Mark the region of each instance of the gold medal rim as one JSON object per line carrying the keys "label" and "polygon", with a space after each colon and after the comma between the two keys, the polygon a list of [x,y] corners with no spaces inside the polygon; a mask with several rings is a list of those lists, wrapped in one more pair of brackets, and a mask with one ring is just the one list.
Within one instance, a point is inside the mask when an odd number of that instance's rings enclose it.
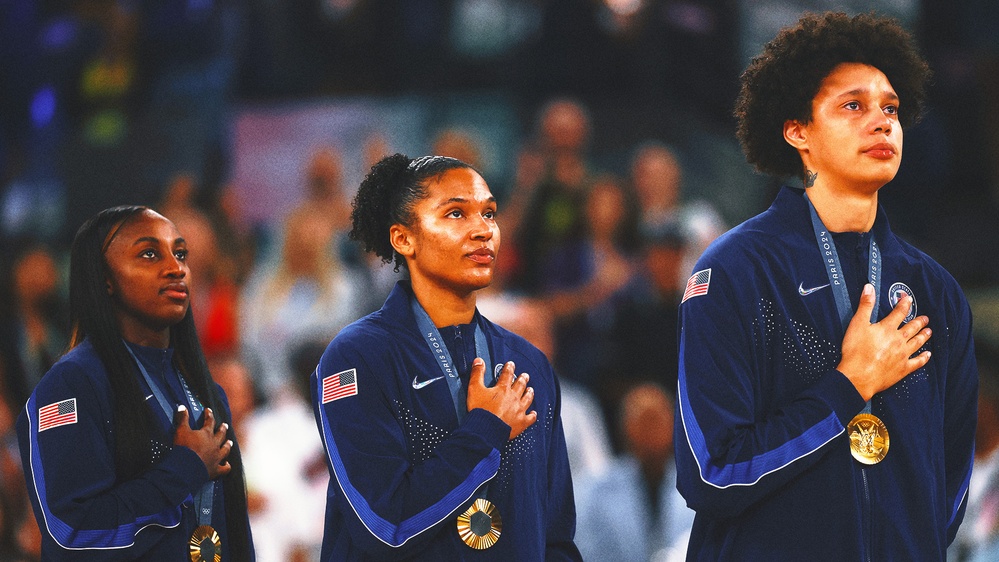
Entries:
{"label": "gold medal rim", "polygon": [[215,546],[215,553],[212,562],[221,562],[221,540],[216,530],[210,525],[203,525],[196,528],[192,533],[189,543],[190,558],[192,562],[204,562],[201,553],[201,544],[205,539],[210,538]]}
{"label": "gold medal rim", "polygon": [[[464,543],[474,549],[481,550],[489,548],[499,540],[502,528],[502,519],[495,505],[483,498],[479,498],[463,513],[457,517],[457,528],[459,536]],[[486,535],[480,536],[471,531],[471,517],[476,513],[481,511],[490,517],[490,530]]]}
{"label": "gold medal rim", "polygon": [[851,454],[857,461],[867,465],[874,465],[882,461],[886,456],[890,447],[890,435],[886,426],[881,419],[874,415],[869,413],[862,413],[856,415],[849,423],[847,427],[848,438],[853,434],[854,428],[863,421],[871,421],[878,427],[879,436],[883,436],[883,447],[880,453],[872,456],[867,455],[860,451],[855,445],[853,439],[850,439]]}

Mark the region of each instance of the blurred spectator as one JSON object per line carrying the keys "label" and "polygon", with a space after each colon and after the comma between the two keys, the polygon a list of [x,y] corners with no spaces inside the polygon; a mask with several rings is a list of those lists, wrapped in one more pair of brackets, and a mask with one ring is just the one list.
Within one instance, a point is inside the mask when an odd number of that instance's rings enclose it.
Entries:
{"label": "blurred spectator", "polygon": [[601,561],[664,562],[682,561],[686,553],[686,545],[694,515],[676,489],[676,473],[673,461],[673,404],[668,394],[657,384],[643,384],[634,388],[625,395],[621,405],[620,430],[626,445],[625,454],[614,459],[606,471],[589,476],[578,484],[576,541],[584,559]]}
{"label": "blurred spectator", "polygon": [[305,341],[328,341],[344,326],[360,317],[364,311],[363,274],[341,262],[332,249],[327,214],[298,212],[291,215],[285,223],[280,254],[276,262],[258,262],[243,291],[240,307],[241,312],[240,335],[243,358],[251,370],[256,386],[269,400],[288,388],[293,376],[290,361],[291,352]]}
{"label": "blurred spectator", "polygon": [[590,168],[586,155],[591,133],[591,121],[587,110],[580,102],[561,98],[550,101],[539,114],[535,137],[519,155],[515,182],[503,220],[506,237],[505,252],[514,254],[509,263],[517,267],[514,282],[516,288],[535,295],[542,285],[540,274],[542,262],[555,246],[579,236],[582,226],[582,203],[589,180]]}
{"label": "blurred spectator", "polygon": [[976,430],[974,466],[968,491],[968,503],[964,521],[948,551],[948,558],[957,562],[989,562],[999,559],[999,352],[993,344],[979,338],[976,342],[976,356],[979,372],[978,422]]}
{"label": "blurred spectator", "polygon": [[[251,517],[257,562],[283,562],[291,560],[318,560],[324,528],[326,493],[329,479],[322,442],[315,436],[315,421],[310,404],[309,376],[316,366],[325,348],[325,342],[304,342],[291,353],[294,375],[290,385],[290,392],[252,413],[243,424],[243,450],[248,490],[252,499]],[[249,387],[249,380],[244,378],[245,384]]]}
{"label": "blurred spectator", "polygon": [[631,178],[642,209],[642,228],[648,232],[664,228],[677,228],[688,243],[680,273],[675,282],[679,284],[685,282],[697,259],[712,241],[726,231],[725,224],[715,209],[706,201],[685,201],[682,190],[683,172],[681,164],[671,148],[657,141],[648,141],[638,148],[631,162]]}
{"label": "blurred spectator", "polygon": [[617,373],[616,377],[600,386],[599,393],[609,399],[611,404],[620,402],[622,387],[641,382],[655,382],[672,391],[676,389],[678,364],[678,311],[683,289],[677,285],[676,278],[681,272],[686,246],[685,238],[676,225],[666,224],[645,233],[641,266],[618,302],[612,327],[604,341],[607,351],[600,359],[599,370]]}
{"label": "blurred spectator", "polygon": [[340,153],[330,145],[316,148],[309,161],[306,172],[306,188],[304,200],[291,212],[291,219],[301,214],[317,215],[315,227],[321,228],[320,236],[335,239],[349,231],[351,224],[350,214],[351,206],[348,194],[344,193],[342,174],[342,165]]}
{"label": "blurred spectator", "polygon": [[0,377],[2,377],[4,397],[9,407],[15,411],[20,409],[41,377],[64,352],[68,343],[68,309],[60,289],[61,279],[56,257],[47,246],[26,239],[14,243],[13,255],[4,268],[0,299]]}
{"label": "blurred spectator", "polygon": [[453,157],[466,163],[483,173],[486,173],[482,168],[483,164],[479,144],[469,132],[455,127],[440,130],[433,140],[430,154]]}
{"label": "blurred spectator", "polygon": [[593,390],[597,380],[597,366],[604,350],[605,337],[612,327],[616,307],[622,291],[631,280],[635,270],[633,261],[637,244],[635,207],[618,178],[609,175],[598,178],[587,192],[580,208],[581,235],[554,246],[544,255],[539,269],[543,276],[542,295],[555,315],[557,359],[555,363],[565,376]]}
{"label": "blurred spectator", "polygon": [[196,177],[188,171],[180,171],[174,173],[163,190],[157,207],[163,216],[168,217],[180,216],[184,214],[200,214],[196,203],[198,187]]}
{"label": "blurred spectator", "polygon": [[234,184],[228,183],[218,189],[207,205],[206,213],[211,221],[216,234],[220,252],[227,257],[233,268],[233,274],[237,285],[242,285],[256,260],[261,240],[264,236],[261,232],[241,223],[239,219],[243,204],[250,204],[240,200],[239,194]]}

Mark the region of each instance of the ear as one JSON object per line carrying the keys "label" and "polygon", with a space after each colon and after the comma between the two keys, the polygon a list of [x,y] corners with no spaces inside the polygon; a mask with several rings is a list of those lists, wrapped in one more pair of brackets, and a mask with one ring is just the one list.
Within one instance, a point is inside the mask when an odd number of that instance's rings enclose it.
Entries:
{"label": "ear", "polygon": [[396,252],[405,258],[412,257],[415,253],[415,236],[411,229],[401,224],[393,224],[390,228],[389,236],[391,245]]}
{"label": "ear", "polygon": [[783,131],[783,135],[786,142],[799,151],[808,151],[807,132],[807,127],[803,124],[796,120],[789,120],[784,123]]}

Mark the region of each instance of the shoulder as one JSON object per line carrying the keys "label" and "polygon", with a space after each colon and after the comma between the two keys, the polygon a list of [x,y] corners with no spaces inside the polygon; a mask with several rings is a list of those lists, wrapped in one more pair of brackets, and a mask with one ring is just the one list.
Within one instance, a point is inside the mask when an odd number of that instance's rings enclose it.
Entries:
{"label": "shoulder", "polygon": [[[943,306],[945,310],[955,313],[959,316],[970,314],[968,302],[961,287],[951,273],[926,253],[896,236],[894,240],[898,245],[894,248],[907,263],[909,271],[915,272],[913,282],[920,282],[924,285],[923,290],[937,306]],[[886,256],[886,261],[892,259],[892,256]],[[919,298],[917,294],[917,303]]]}
{"label": "shoulder", "polygon": [[381,311],[377,311],[361,318],[344,327],[333,339],[327,348],[326,354],[335,353],[359,353],[365,355],[376,355],[384,351],[402,332],[402,327],[387,321]]}
{"label": "shoulder", "polygon": [[35,389],[34,394],[40,397],[58,389],[70,388],[93,389],[97,391],[110,389],[107,370],[89,341],[84,341],[61,357],[48,371],[42,378]]}
{"label": "shoulder", "polygon": [[778,221],[772,212],[768,211],[749,219],[721,235],[710,244],[698,262],[723,266],[727,264],[747,264],[759,261],[761,257],[774,254],[776,244],[794,233]]}

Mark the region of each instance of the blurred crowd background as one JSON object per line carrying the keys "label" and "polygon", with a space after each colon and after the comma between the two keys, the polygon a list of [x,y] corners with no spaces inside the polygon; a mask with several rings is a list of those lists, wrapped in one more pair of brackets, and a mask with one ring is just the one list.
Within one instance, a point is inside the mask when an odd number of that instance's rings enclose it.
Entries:
{"label": "blurred crowd background", "polygon": [[[961,561],[983,553],[999,532],[999,373],[999,3],[991,0],[188,0],[0,0],[0,484],[0,560],[38,560],[39,531],[28,506],[12,424],[35,383],[66,348],[68,247],[78,226],[95,212],[116,204],[149,204],[175,222],[189,243],[196,324],[215,379],[227,390],[245,457],[254,538],[259,560],[317,560],[328,474],[308,398],[307,379],[324,347],[342,326],[379,307],[399,274],[366,256],[348,239],[351,196],[371,164],[391,152],[452,155],[478,167],[498,199],[503,241],[496,282],[479,300],[483,314],[532,340],[550,356],[563,383],[563,416],[577,497],[579,547],[592,560],[672,560],[682,553],[690,515],[672,486],[672,394],[676,381],[676,310],[694,260],[718,234],[766,208],[784,179],[756,175],[745,163],[734,135],[733,107],[740,72],[765,41],[808,10],[874,11],[897,18],[914,33],[935,74],[926,118],[907,132],[902,170],[881,196],[894,230],[941,262],[961,283],[974,307],[982,383],[978,460],[968,517],[952,553]],[[656,527],[636,529],[635,514]]]}

